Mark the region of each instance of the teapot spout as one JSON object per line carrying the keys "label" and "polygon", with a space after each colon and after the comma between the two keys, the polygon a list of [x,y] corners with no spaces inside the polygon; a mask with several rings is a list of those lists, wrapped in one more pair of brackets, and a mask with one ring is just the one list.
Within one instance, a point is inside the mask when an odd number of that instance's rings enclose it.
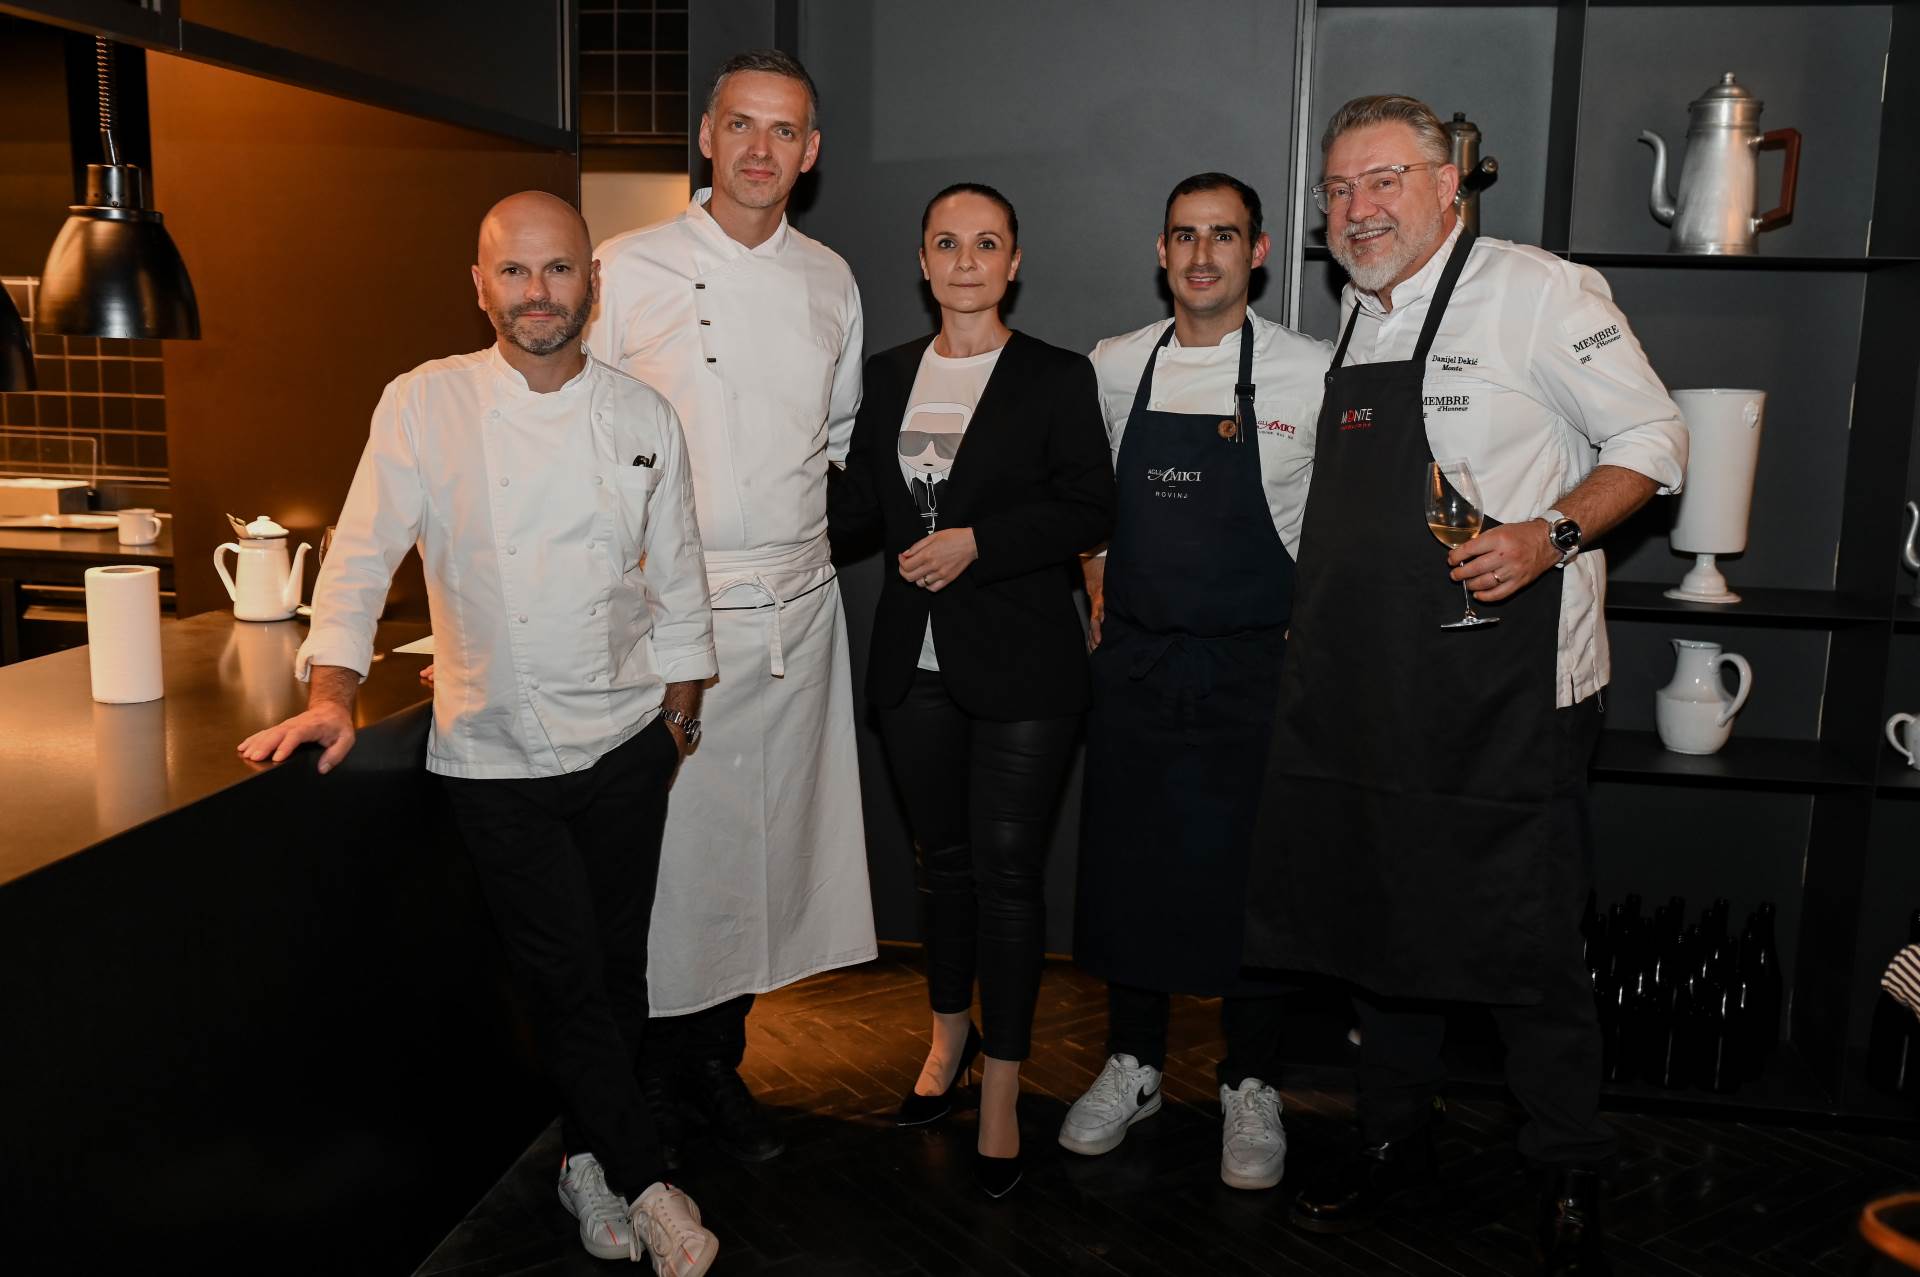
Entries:
{"label": "teapot spout", "polygon": [[1667,147],[1661,135],[1650,130],[1643,130],[1639,135],[1639,140],[1652,146],[1655,158],[1650,187],[1649,208],[1655,219],[1662,225],[1671,226],[1676,213],[1675,203],[1668,193],[1667,173],[1668,163]]}
{"label": "teapot spout", "polygon": [[280,604],[290,613],[300,605],[304,582],[303,569],[305,556],[311,547],[308,543],[302,542],[294,554],[287,579],[283,586]]}

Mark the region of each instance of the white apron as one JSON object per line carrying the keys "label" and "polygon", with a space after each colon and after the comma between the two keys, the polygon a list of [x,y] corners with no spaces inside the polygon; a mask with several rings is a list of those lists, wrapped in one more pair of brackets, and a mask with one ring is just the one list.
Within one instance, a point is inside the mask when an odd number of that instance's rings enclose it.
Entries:
{"label": "white apron", "polygon": [[853,717],[848,632],[825,536],[803,547],[773,551],[706,551],[719,675],[702,702],[703,739],[683,765],[672,790],[650,935],[648,976],[651,1012],[659,1016],[691,1013],[744,994],[765,992],[825,970],[870,960],[877,953],[871,909]]}

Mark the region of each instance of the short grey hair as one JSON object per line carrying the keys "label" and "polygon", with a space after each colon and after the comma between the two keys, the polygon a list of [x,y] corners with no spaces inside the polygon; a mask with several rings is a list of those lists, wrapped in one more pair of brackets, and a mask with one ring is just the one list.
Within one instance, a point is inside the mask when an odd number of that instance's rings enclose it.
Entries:
{"label": "short grey hair", "polygon": [[1451,160],[1451,140],[1439,118],[1429,105],[1413,97],[1402,95],[1369,95],[1350,100],[1333,115],[1322,138],[1323,160],[1340,137],[1349,131],[1387,123],[1404,124],[1413,130],[1419,147],[1432,162],[1443,164]]}
{"label": "short grey hair", "polygon": [[712,116],[722,86],[728,77],[737,72],[761,72],[780,76],[797,81],[806,89],[809,101],[808,132],[817,129],[820,115],[819,96],[814,81],[798,59],[779,49],[757,49],[735,54],[722,64],[712,81],[706,103],[706,115]]}

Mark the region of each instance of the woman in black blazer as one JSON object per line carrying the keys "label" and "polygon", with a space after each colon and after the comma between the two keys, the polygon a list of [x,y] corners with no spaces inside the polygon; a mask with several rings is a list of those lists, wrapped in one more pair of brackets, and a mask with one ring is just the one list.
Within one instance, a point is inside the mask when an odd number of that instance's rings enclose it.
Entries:
{"label": "woman in black blazer", "polygon": [[[1079,555],[1108,537],[1115,501],[1111,463],[1092,367],[1086,358],[1012,331],[1000,319],[999,305],[1021,262],[1012,204],[990,187],[963,183],[936,194],[923,216],[920,260],[942,318],[940,331],[870,358],[847,466],[830,491],[830,527],[837,544],[881,535],[890,564],[875,615],[867,684],[922,866],[933,1026],[931,1051],[898,1120],[912,1126],[944,1117],[984,1043],[977,1173],[981,1186],[997,1198],[1019,1180],[1018,1070],[1028,1051],[1042,956],[1042,873],[1049,829],[1089,696],[1086,642],[1073,595]],[[980,986],[984,1035],[968,1019],[976,975]]]}

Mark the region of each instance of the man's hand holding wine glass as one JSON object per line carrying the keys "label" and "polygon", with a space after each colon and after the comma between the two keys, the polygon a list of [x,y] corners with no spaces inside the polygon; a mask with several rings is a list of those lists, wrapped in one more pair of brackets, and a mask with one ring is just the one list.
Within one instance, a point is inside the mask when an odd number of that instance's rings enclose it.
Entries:
{"label": "man's hand holding wine glass", "polygon": [[1489,603],[1500,602],[1517,593],[1559,561],[1560,553],[1549,539],[1544,520],[1535,519],[1484,530],[1470,540],[1453,548],[1448,555],[1452,579],[1462,582],[1476,600]]}

